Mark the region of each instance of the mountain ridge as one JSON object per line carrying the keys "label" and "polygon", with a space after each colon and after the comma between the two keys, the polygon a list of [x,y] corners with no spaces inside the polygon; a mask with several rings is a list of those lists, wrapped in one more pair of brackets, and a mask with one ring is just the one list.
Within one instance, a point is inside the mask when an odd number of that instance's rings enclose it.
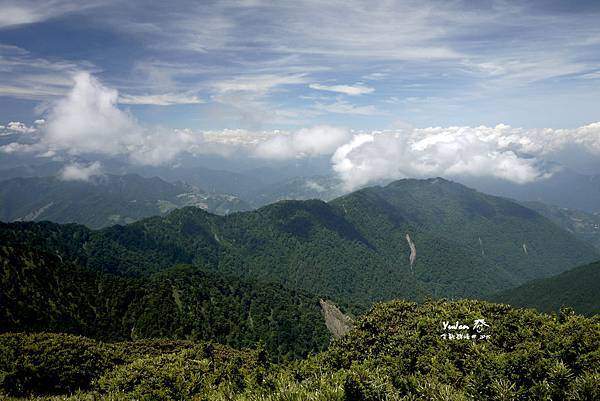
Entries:
{"label": "mountain ridge", "polygon": [[167,182],[157,177],[147,178],[135,174],[117,175],[105,175],[90,177],[89,181],[65,181],[56,176],[46,177],[15,178],[3,181],[0,190],[0,219],[6,221],[31,220],[49,220],[60,223],[76,222],[87,225],[92,228],[99,228],[116,224],[125,224],[155,215],[163,215],[176,208],[186,206],[197,206],[218,214],[225,214],[233,211],[250,209],[244,202],[233,195],[208,193],[199,189],[180,182],[173,183]]}
{"label": "mountain ridge", "polygon": [[[361,310],[378,301],[393,298],[422,299],[428,295],[436,297],[478,297],[512,287],[533,278],[548,276],[598,258],[597,253],[535,212],[503,199],[488,196],[449,181],[427,180],[399,181],[385,187],[366,188],[327,203],[317,200],[280,202],[252,211],[219,216],[194,208],[177,209],[163,217],[150,217],[125,226],[117,225],[94,231],[81,227],[34,223],[0,224],[0,239],[7,243],[29,244],[62,256],[92,270],[139,277],[152,274],[178,264],[186,264],[246,279],[277,283],[329,297],[337,302],[359,305]],[[409,232],[418,253],[413,267],[409,260],[410,248],[405,237]],[[530,248],[527,255],[522,245],[524,236]],[[482,255],[478,236],[486,248]],[[448,202],[438,202],[442,195]]]}

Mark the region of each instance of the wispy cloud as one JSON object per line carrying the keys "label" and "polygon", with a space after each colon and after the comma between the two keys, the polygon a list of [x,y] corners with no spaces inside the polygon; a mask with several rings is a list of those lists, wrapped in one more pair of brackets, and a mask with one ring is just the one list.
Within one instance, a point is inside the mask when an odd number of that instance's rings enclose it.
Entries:
{"label": "wispy cloud", "polygon": [[380,115],[384,114],[382,111],[378,110],[375,106],[371,105],[355,105],[346,101],[338,98],[335,102],[331,103],[323,103],[317,102],[313,107],[317,110],[323,112],[339,114],[359,115],[368,116]]}
{"label": "wispy cloud", "polygon": [[324,85],[315,83],[309,85],[310,88],[316,90],[332,92],[353,96],[367,94],[374,92],[375,90],[374,88],[362,85]]}
{"label": "wispy cloud", "polygon": [[144,95],[121,95],[117,101],[122,104],[141,105],[147,105],[168,106],[182,104],[194,104],[205,103],[196,96],[192,95],[172,93],[165,93],[167,94]]}
{"label": "wispy cloud", "polygon": [[0,95],[22,99],[46,100],[53,97],[64,95],[72,85],[72,76],[80,70],[95,70],[94,65],[84,61],[76,63],[64,60],[50,60],[34,56],[24,49],[14,46],[0,44]]}
{"label": "wispy cloud", "polygon": [[[362,116],[381,115],[380,126],[388,126],[398,117],[408,120],[412,118],[402,99],[413,98],[458,99],[464,124],[494,121],[497,111],[501,116],[523,114],[526,123],[546,105],[561,94],[566,81],[578,83],[569,89],[576,94],[600,93],[596,77],[599,67],[600,7],[593,5],[560,8],[544,2],[493,1],[485,2],[392,1],[340,0],[325,2],[302,0],[292,2],[244,1],[208,2],[199,8],[196,2],[181,0],[171,2],[47,0],[0,1],[0,47],[0,97],[47,101],[68,92],[70,76],[80,70],[95,72],[122,93],[119,102],[128,104],[176,106],[206,101],[201,117],[225,126],[256,129],[271,124],[309,124],[317,111],[321,123],[333,123],[342,113],[358,125]],[[423,104],[414,123],[441,124],[453,121],[440,105]],[[576,107],[582,116],[577,119],[557,106],[551,114],[575,125],[594,120],[592,107],[581,99]],[[308,89],[355,97],[368,94],[369,104],[339,100],[306,101]],[[546,100],[524,111],[516,109],[511,99],[527,99],[543,92]],[[83,35],[72,43],[60,43],[71,27]],[[48,35],[48,25],[59,21],[66,31]],[[44,34],[44,44],[26,39]],[[493,105],[474,104],[473,98],[485,99]],[[22,42],[27,50],[11,47],[5,44]],[[180,116],[171,112],[172,124]],[[399,98],[393,105],[385,101]]]}
{"label": "wispy cloud", "polygon": [[82,2],[65,0],[47,0],[43,1],[29,0],[5,0],[0,3],[0,29],[7,27],[12,27],[20,25],[41,22],[51,18],[71,13],[84,11],[107,3],[105,2],[95,1],[91,0]]}
{"label": "wispy cloud", "polygon": [[262,94],[266,93],[280,86],[289,85],[302,84],[307,82],[307,78],[304,74],[284,75],[278,75],[271,74],[267,75],[250,75],[240,76],[216,82],[213,84],[213,88],[218,92],[222,93],[229,92],[252,92]]}

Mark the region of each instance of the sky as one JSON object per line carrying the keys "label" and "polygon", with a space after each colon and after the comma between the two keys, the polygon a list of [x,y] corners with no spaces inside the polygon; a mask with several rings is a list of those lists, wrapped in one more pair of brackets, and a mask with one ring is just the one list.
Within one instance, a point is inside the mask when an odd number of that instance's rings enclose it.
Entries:
{"label": "sky", "polygon": [[62,154],[100,153],[106,155],[127,154],[133,163],[158,165],[171,162],[186,151],[228,153],[225,144],[244,145],[255,158],[287,158],[330,155],[333,170],[343,177],[365,173],[361,183],[383,176],[394,177],[443,173],[489,174],[522,183],[541,178],[550,173],[539,168],[540,157],[569,145],[581,146],[595,158],[600,132],[598,110],[600,91],[600,1],[403,1],[311,0],[277,1],[249,0],[147,2],[137,0],[67,1],[0,0],[0,127],[19,122],[35,137],[25,147],[21,141],[1,147],[0,153],[33,152],[50,157]]}

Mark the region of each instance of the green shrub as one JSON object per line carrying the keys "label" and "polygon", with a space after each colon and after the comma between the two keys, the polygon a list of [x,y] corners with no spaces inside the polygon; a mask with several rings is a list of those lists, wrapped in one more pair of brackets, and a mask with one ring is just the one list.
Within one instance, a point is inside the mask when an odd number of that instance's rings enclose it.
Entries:
{"label": "green shrub", "polygon": [[79,389],[85,389],[89,388],[93,379],[120,361],[111,348],[95,341],[83,337],[71,335],[42,333],[36,334],[0,334],[0,387],[7,393],[13,395],[23,395],[32,393],[45,394],[69,393]]}

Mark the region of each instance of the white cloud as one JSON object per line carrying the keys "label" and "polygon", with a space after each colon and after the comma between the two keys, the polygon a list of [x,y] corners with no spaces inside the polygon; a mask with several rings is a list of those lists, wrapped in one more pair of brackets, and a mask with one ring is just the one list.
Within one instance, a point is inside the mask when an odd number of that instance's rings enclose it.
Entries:
{"label": "white cloud", "polygon": [[[40,124],[40,142],[30,145],[15,143],[3,146],[0,150],[5,153],[26,152],[38,152],[38,154],[53,155],[63,152],[72,155],[126,155],[134,164],[157,165],[169,162],[182,153],[199,154],[207,153],[228,154],[239,149],[251,154],[266,158],[288,158],[330,154],[348,138],[348,132],[339,128],[321,127],[300,130],[292,133],[276,131],[268,132],[256,132],[241,130],[226,130],[222,132],[197,132],[187,129],[149,128],[143,127],[131,116],[117,107],[119,96],[116,90],[106,87],[88,73],[80,72],[74,76],[74,84],[70,92],[63,98],[54,103],[48,114],[46,122]],[[259,91],[273,86],[263,82],[257,86]]]}
{"label": "white cloud", "polygon": [[0,152],[8,154],[31,153],[36,152],[40,150],[39,146],[35,145],[25,144],[14,142],[1,146],[0,147]]}
{"label": "white cloud", "polygon": [[21,133],[31,133],[36,132],[36,128],[34,127],[30,127],[25,124],[21,122],[16,122],[12,121],[14,122],[9,122],[6,127],[6,129],[16,132]]}
{"label": "white cloud", "polygon": [[204,142],[203,134],[187,130],[176,130],[159,128],[151,129],[140,126],[132,116],[117,107],[118,92],[103,85],[88,73],[78,73],[74,78],[74,86],[67,96],[55,103],[49,113],[41,142],[50,152],[63,151],[69,154],[127,155],[133,163],[156,165],[168,162],[184,151],[200,151]]}
{"label": "white cloud", "polygon": [[374,92],[374,88],[361,85],[323,85],[314,83],[309,85],[310,88],[316,90],[334,92],[348,95],[353,96],[367,94]]}
{"label": "white cloud", "polygon": [[198,153],[203,153],[204,143],[204,138],[202,133],[196,133],[190,130],[186,129],[181,130],[177,129],[173,130],[169,129],[155,129],[151,131],[147,131],[135,148],[129,154],[132,162],[144,165],[160,165],[169,162],[183,152]]}
{"label": "white cloud", "polygon": [[126,153],[133,150],[144,139],[144,134],[141,128],[131,116],[116,107],[118,94],[116,90],[105,87],[88,73],[82,72],[74,76],[74,86],[67,96],[55,103],[49,114],[44,138],[44,142],[52,149],[65,150],[72,154],[85,153],[100,153],[112,155]]}
{"label": "white cloud", "polygon": [[[456,176],[483,176],[500,178],[519,183],[526,183],[548,175],[540,167],[540,160],[551,160],[563,150],[576,146],[583,152],[600,156],[600,122],[573,129],[523,129],[500,124],[494,127],[450,127],[410,128],[370,133],[350,132],[345,129],[326,126],[300,129],[296,131],[260,131],[234,130],[198,132],[187,129],[148,128],[140,126],[131,116],[117,107],[119,97],[117,91],[106,87],[88,73],[78,73],[74,79],[74,85],[67,96],[54,103],[48,114],[46,122],[37,121],[32,128],[21,122],[10,122],[5,129],[21,132],[35,132],[31,137],[36,143],[12,143],[0,147],[1,153],[34,152],[45,155],[79,154],[126,155],[133,163],[156,165],[170,162],[182,153],[199,154],[211,153],[228,154],[239,151],[259,158],[272,159],[287,159],[331,155],[333,167],[349,189],[380,180],[405,177]],[[261,84],[256,87],[260,91],[273,86]],[[369,108],[370,113],[378,112]]]}
{"label": "white cloud", "polygon": [[59,176],[60,179],[66,181],[89,181],[91,177],[96,176],[103,175],[103,171],[101,163],[97,162],[93,162],[87,166],[79,163],[73,163],[66,166],[60,171]]}
{"label": "white cloud", "polygon": [[192,95],[172,93],[164,93],[166,94],[144,95],[121,95],[117,101],[121,104],[148,105],[169,106],[183,104],[199,104],[204,102],[196,96]]}
{"label": "white cloud", "polygon": [[292,133],[279,133],[265,142],[258,144],[255,151],[255,155],[261,158],[272,159],[285,159],[325,155],[331,154],[338,147],[349,139],[350,134],[347,130],[340,128],[325,126],[315,126],[317,127],[301,129]]}
{"label": "white cloud", "polygon": [[437,127],[355,134],[352,140],[338,148],[332,157],[333,168],[344,182],[349,190],[375,181],[408,177],[457,176],[471,176],[494,177],[522,184],[549,176],[551,172],[545,171],[538,166],[542,159],[555,156],[569,145],[579,145],[584,152],[600,155],[600,122],[574,129],[530,129],[514,128],[501,124],[495,127]]}

